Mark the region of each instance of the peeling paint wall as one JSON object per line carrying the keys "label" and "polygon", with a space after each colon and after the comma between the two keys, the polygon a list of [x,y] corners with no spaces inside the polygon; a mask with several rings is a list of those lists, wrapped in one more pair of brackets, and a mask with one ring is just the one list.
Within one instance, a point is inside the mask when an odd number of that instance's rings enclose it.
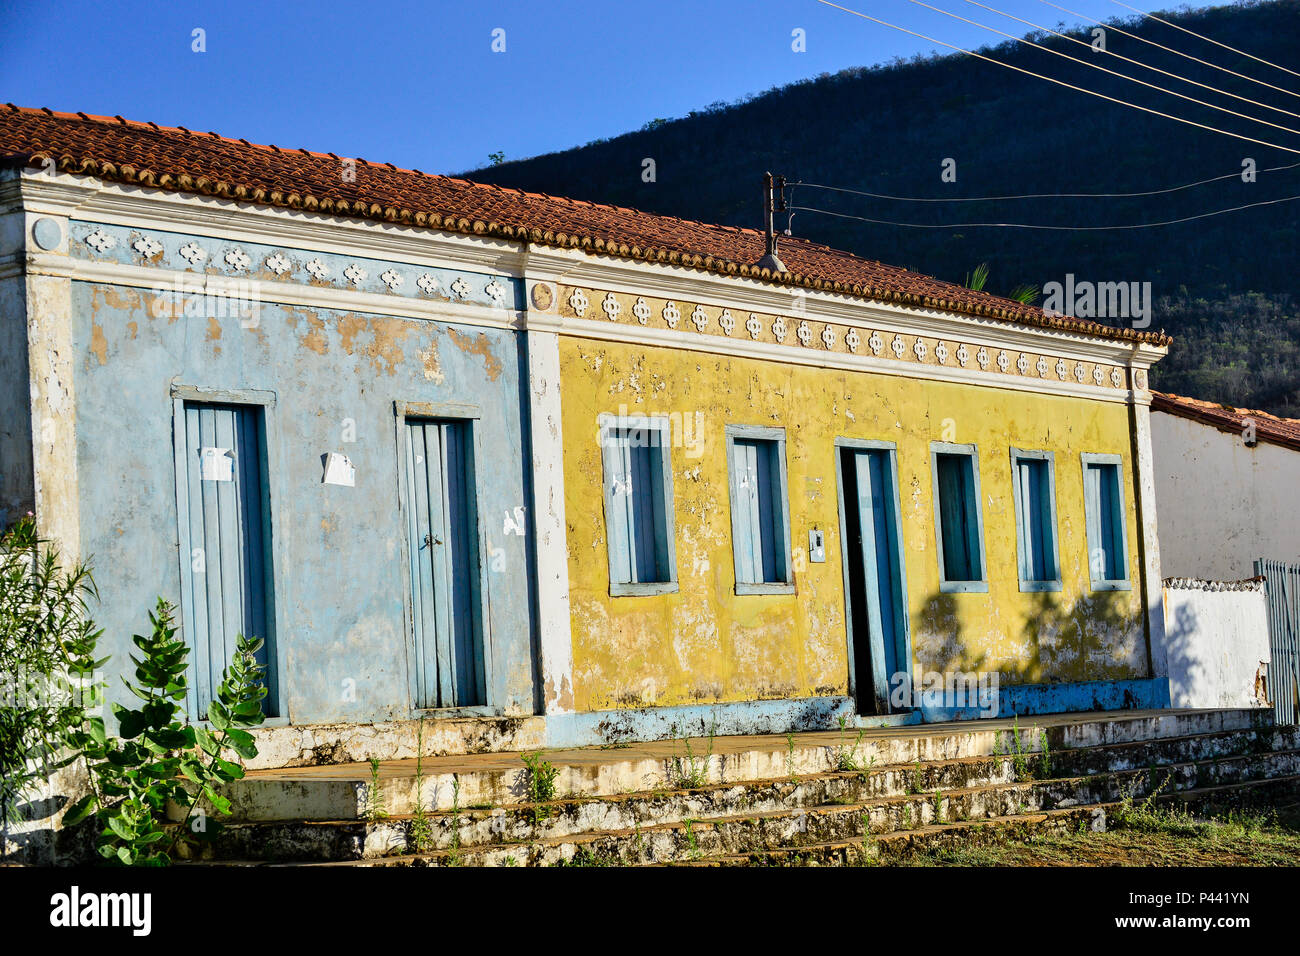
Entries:
{"label": "peeling paint wall", "polygon": [[[997,670],[1006,684],[1148,677],[1149,664],[1144,630],[1129,409],[1122,404],[604,342],[565,337],[560,342],[575,706],[578,711],[844,694],[849,680],[834,447],[836,437],[893,441],[898,447],[902,532],[915,671]],[[675,424],[672,451],[678,591],[665,595],[610,597],[597,415],[628,413],[668,415]],[[735,595],[724,428],[728,423],[785,427],[795,595]],[[929,442],[977,443],[989,593],[940,594],[936,555]],[[1057,522],[1063,587],[1060,593],[1020,593],[1009,448],[1055,451]],[[1131,591],[1091,593],[1086,553],[1081,452],[1119,454],[1123,463]],[[807,561],[808,531],[825,531],[826,563]]]}
{"label": "peeling paint wall", "polygon": [[[518,333],[376,314],[262,303],[254,323],[235,315],[186,315],[150,290],[74,281],[72,291],[82,552],[93,562],[102,597],[95,619],[106,629],[103,647],[120,670],[157,594],[178,602],[180,585],[171,386],[274,392],[274,405],[267,411],[274,574],[283,710],[294,723],[378,720],[410,716],[407,520],[399,511],[398,431],[393,402],[473,404],[481,410],[477,501],[488,538],[482,573],[491,612],[484,639],[490,659],[489,708],[504,714],[532,714],[534,709],[532,634],[526,537],[510,532],[503,517],[529,501],[523,446]],[[356,467],[356,487],[322,484],[322,454],[343,451]]]}
{"label": "peeling paint wall", "polygon": [[[15,268],[0,279],[0,528],[7,528],[17,519],[35,507],[31,410],[31,383],[28,364],[26,279],[16,267],[23,254],[25,241],[25,217],[16,203],[0,214],[0,262],[14,261]],[[12,174],[0,174],[0,184],[12,179]]]}

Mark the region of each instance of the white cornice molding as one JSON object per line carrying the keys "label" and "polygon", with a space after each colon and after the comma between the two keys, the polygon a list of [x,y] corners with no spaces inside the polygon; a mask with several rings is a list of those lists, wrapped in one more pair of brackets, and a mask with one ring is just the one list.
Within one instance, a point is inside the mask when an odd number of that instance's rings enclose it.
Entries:
{"label": "white cornice molding", "polygon": [[[630,260],[579,250],[554,248],[521,241],[461,235],[431,228],[379,223],[104,182],[92,177],[28,172],[21,177],[23,201],[27,209],[139,229],[150,229],[430,266],[507,274],[525,279],[528,286],[540,280],[635,295],[645,294],[720,308],[743,309],[906,335],[920,335],[992,348],[1053,354],[1071,360],[1144,369],[1168,352],[1165,348],[946,312],[874,302],[846,295],[782,286],[749,278],[718,275],[680,266]],[[424,315],[427,309],[402,305],[403,300],[375,295],[365,310]],[[665,345],[696,348],[690,334],[673,332]],[[276,301],[310,297],[325,290],[295,295],[274,285]],[[798,352],[779,347],[770,357],[777,361],[793,361]],[[902,373],[888,361],[881,371]]]}
{"label": "white cornice molding", "polygon": [[256,288],[258,301],[264,303],[403,317],[502,329],[519,328],[523,314],[515,310],[471,304],[404,297],[295,283],[240,279],[236,277],[89,260],[75,260],[65,256],[34,252],[27,257],[28,274],[48,275],[77,281],[98,282],[135,288],[220,296],[251,282]]}
{"label": "white cornice molding", "polygon": [[872,373],[893,376],[955,383],[1124,404],[1137,402],[1148,405],[1151,397],[1131,390],[1007,375],[996,375],[975,369],[895,361],[870,355],[832,352],[811,348],[797,348],[770,343],[712,335],[692,335],[673,330],[599,320],[579,319],[531,310],[523,315],[522,327],[588,339],[694,351],[789,364]]}

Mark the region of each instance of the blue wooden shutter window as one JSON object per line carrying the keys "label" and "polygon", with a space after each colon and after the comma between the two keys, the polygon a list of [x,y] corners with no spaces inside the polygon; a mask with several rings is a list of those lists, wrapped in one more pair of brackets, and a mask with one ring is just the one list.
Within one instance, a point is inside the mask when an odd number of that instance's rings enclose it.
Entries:
{"label": "blue wooden shutter window", "polygon": [[1019,574],[1022,582],[1050,582],[1057,580],[1054,534],[1054,520],[1051,510],[1051,485],[1050,464],[1047,460],[1035,458],[1016,458],[1015,469],[1018,538],[1021,548],[1019,559]]}
{"label": "blue wooden shutter window", "polygon": [[612,584],[664,583],[672,580],[668,540],[664,472],[665,461],[661,430],[647,427],[611,427],[602,431],[604,465],[609,511],[607,523]]}
{"label": "blue wooden shutter window", "polygon": [[[259,663],[267,669],[268,694],[264,701],[264,712],[274,717],[276,708],[271,649],[274,638],[270,626],[265,485],[261,407],[185,402],[179,407],[176,422],[178,503],[183,566],[182,630],[191,649],[192,684],[189,703],[195,716],[204,716],[235,650],[237,635],[260,638],[265,642],[258,654]],[[206,478],[204,471],[204,456],[216,460]]]}
{"label": "blue wooden shutter window", "polygon": [[776,440],[735,438],[733,443],[732,462],[733,546],[736,552],[737,582],[753,584],[787,582],[787,548],[784,539],[783,491],[780,476],[780,443]]}
{"label": "blue wooden shutter window", "polygon": [[977,507],[974,490],[973,461],[970,456],[957,454],[940,454],[935,457],[938,474],[940,529],[943,551],[945,581],[982,581],[982,559],[980,548]]}
{"label": "blue wooden shutter window", "polygon": [[1088,462],[1085,466],[1085,501],[1090,573],[1094,581],[1121,581],[1127,579],[1127,560],[1124,543],[1122,496],[1120,488],[1120,467],[1110,463]]}

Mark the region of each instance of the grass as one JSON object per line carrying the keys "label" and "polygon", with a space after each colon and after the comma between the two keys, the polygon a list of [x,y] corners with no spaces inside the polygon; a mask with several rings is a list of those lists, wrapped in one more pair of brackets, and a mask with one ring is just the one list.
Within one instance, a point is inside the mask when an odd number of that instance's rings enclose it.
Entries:
{"label": "grass", "polygon": [[987,845],[944,848],[919,852],[889,861],[892,865],[921,866],[1021,867],[1026,866],[1132,866],[1141,867],[1300,866],[1300,803],[1278,811],[1259,812],[1235,810],[1198,816],[1175,806],[1165,807],[1146,801],[1113,814],[1110,831],[1059,834],[1017,838]]}

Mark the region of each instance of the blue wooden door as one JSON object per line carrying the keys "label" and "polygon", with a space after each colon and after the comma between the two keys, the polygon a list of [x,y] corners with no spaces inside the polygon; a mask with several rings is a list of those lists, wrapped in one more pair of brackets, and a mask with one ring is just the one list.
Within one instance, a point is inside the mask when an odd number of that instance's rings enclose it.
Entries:
{"label": "blue wooden door", "polygon": [[474,706],[486,703],[480,604],[480,555],[470,427],[468,422],[411,418],[406,421],[406,471],[409,548],[412,582],[412,609],[416,706],[423,709]]}
{"label": "blue wooden door", "polygon": [[[178,505],[183,568],[182,631],[191,650],[191,682],[189,705],[195,716],[205,715],[241,634],[265,641],[258,658],[264,668],[273,660],[269,592],[268,531],[261,407],[184,402],[178,407],[176,423]],[[276,696],[272,685],[263,705],[269,715],[274,715]],[[271,684],[274,676],[268,667],[267,682]]]}
{"label": "blue wooden door", "polygon": [[846,540],[849,550],[849,588],[852,619],[857,692],[861,706],[867,699],[874,699],[876,713],[890,713],[890,689],[899,680],[910,681],[910,673],[898,674],[910,666],[906,635],[904,584],[900,575],[900,543],[894,470],[890,452],[882,449],[847,449],[841,462],[845,482]]}

